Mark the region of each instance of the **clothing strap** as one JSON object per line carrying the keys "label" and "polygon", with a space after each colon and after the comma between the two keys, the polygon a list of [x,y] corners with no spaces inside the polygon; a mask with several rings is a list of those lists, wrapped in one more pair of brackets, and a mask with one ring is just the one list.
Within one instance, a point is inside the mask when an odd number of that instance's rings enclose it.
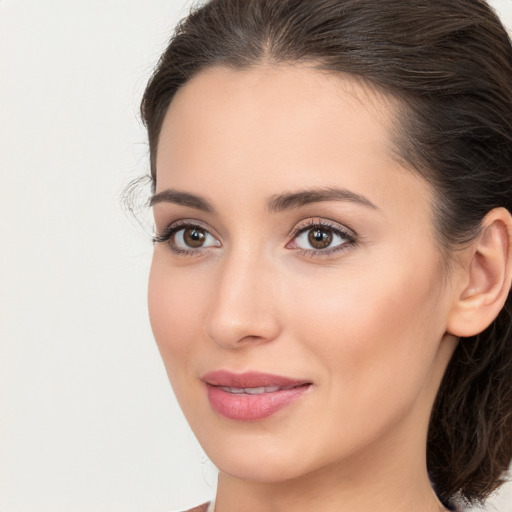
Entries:
{"label": "clothing strap", "polygon": [[211,503],[205,503],[203,504],[188,510],[188,511],[185,512],[213,512],[213,509],[210,509],[210,507]]}
{"label": "clothing strap", "polygon": [[213,501],[205,503],[188,510],[188,511],[185,512],[214,512],[215,506],[215,500],[213,500]]}

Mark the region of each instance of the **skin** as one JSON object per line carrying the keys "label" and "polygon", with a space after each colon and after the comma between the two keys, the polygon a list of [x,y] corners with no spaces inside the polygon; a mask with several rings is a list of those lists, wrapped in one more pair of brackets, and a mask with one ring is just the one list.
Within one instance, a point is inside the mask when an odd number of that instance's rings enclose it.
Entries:
{"label": "skin", "polygon": [[[176,94],[164,119],[157,158],[157,195],[170,189],[204,197],[215,209],[214,213],[163,199],[153,204],[157,234],[177,221],[191,221],[209,232],[203,248],[189,248],[191,254],[174,254],[172,246],[185,247],[179,233],[169,242],[156,242],[149,283],[149,310],[153,331],[176,396],[197,438],[220,471],[216,512],[236,512],[242,500],[245,512],[268,511],[431,511],[443,509],[433,492],[426,472],[425,447],[430,411],[443,374],[456,344],[456,336],[448,333],[455,305],[467,284],[467,264],[447,275],[431,221],[433,193],[428,183],[396,158],[392,130],[395,113],[393,102],[346,77],[333,77],[304,66],[260,66],[241,71],[217,67],[199,73]],[[226,419],[211,409],[201,376],[219,368],[234,372],[261,371],[309,381],[314,384],[299,400],[264,420],[243,422]],[[373,207],[351,200],[331,200],[308,203],[282,211],[268,211],[267,201],[280,194],[327,187],[345,188],[372,203]],[[335,236],[332,244],[344,249],[330,254],[314,253],[305,236],[294,238],[294,229],[320,221],[354,234],[354,244]]]}

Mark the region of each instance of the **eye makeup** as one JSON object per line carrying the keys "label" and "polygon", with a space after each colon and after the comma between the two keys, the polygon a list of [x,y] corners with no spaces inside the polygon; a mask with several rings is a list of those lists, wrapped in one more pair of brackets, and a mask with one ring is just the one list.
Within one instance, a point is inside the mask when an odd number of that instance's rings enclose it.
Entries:
{"label": "eye makeup", "polygon": [[[326,257],[336,253],[348,250],[356,244],[357,240],[357,236],[355,232],[337,223],[323,219],[317,218],[311,218],[297,225],[292,232],[290,236],[293,240],[285,247],[293,249],[297,249],[300,255],[304,256],[321,257]],[[298,240],[314,247],[310,249],[298,245]],[[317,244],[316,248],[313,246]]]}
{"label": "eye makeup", "polygon": [[[209,232],[207,228],[197,221],[183,219],[170,224],[160,233],[153,238],[153,243],[158,244],[165,243],[171,252],[177,255],[184,256],[188,256],[201,255],[208,247],[221,247],[220,242]],[[204,244],[210,243],[209,246]]]}
{"label": "eye makeup", "polygon": [[[356,244],[357,236],[355,232],[337,223],[318,218],[311,218],[298,224],[289,235],[290,241],[284,246],[288,249],[295,250],[302,256],[325,257],[350,249]],[[209,249],[221,247],[221,242],[215,238],[205,226],[198,221],[183,219],[170,224],[152,239],[155,244],[165,243],[173,254],[180,256],[199,256]]]}

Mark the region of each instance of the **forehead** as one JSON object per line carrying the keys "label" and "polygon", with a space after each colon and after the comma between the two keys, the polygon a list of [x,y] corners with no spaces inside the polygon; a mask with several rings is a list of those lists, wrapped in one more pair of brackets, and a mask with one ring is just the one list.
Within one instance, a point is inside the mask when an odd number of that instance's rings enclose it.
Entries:
{"label": "forehead", "polygon": [[335,137],[340,150],[364,148],[365,152],[379,151],[390,156],[394,156],[393,128],[396,110],[392,100],[349,76],[332,74],[302,65],[276,66],[262,65],[243,70],[234,70],[224,67],[210,68],[198,74],[176,93],[165,117],[160,136],[157,158],[157,170],[168,169],[169,165],[211,156],[214,148],[219,156],[224,150],[231,161],[243,156],[248,160],[251,150],[261,155],[262,151],[275,157],[280,153],[284,157],[290,147],[304,148],[314,144],[317,158],[324,153]]}
{"label": "forehead", "polygon": [[384,203],[396,200],[397,195],[410,194],[410,186],[426,189],[426,182],[401,164],[395,146],[396,102],[350,76],[330,74],[304,65],[286,66],[261,65],[243,70],[234,70],[223,67],[210,68],[198,74],[177,92],[168,110],[162,127],[157,157],[157,192],[167,188],[181,189],[203,195],[216,194],[219,202],[230,204],[234,194],[239,198],[238,207],[283,191],[305,187],[342,186]]}
{"label": "forehead", "polygon": [[257,114],[268,114],[268,109],[274,109],[274,118],[286,116],[301,117],[302,121],[316,116],[324,108],[332,109],[334,107],[352,110],[366,109],[369,115],[382,123],[389,123],[390,128],[395,117],[396,99],[358,78],[351,75],[322,70],[312,65],[299,64],[279,65],[262,64],[243,69],[234,69],[222,66],[210,67],[196,75],[177,91],[169,107],[167,119],[182,114],[190,116],[220,113],[228,115],[234,114],[245,117],[245,125],[259,120]]}

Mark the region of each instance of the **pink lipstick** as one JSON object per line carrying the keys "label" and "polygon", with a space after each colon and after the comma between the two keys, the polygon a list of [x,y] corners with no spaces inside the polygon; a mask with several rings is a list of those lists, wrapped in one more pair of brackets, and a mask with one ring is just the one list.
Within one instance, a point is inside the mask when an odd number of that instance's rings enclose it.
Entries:
{"label": "pink lipstick", "polygon": [[268,417],[300,398],[311,386],[311,382],[304,380],[298,380],[276,375],[256,372],[250,372],[238,374],[222,370],[206,373],[202,378],[206,385],[208,398],[213,409],[222,416],[230,419],[242,421],[254,421]]}

